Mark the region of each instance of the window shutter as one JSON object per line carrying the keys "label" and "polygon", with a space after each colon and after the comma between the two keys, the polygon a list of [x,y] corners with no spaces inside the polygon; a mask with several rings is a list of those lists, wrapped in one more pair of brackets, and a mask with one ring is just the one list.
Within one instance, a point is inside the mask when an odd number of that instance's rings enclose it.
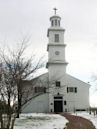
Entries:
{"label": "window shutter", "polygon": [[68,86],[67,88],[67,94],[68,92]]}
{"label": "window shutter", "polygon": [[77,93],[77,87],[75,87],[75,93]]}

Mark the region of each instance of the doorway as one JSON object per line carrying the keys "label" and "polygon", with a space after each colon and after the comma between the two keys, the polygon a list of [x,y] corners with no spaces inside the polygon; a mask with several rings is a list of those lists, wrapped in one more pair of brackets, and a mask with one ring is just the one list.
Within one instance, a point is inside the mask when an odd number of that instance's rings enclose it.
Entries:
{"label": "doorway", "polygon": [[63,97],[61,96],[56,96],[58,97],[54,97],[54,112],[57,112],[55,113],[59,112],[63,112]]}

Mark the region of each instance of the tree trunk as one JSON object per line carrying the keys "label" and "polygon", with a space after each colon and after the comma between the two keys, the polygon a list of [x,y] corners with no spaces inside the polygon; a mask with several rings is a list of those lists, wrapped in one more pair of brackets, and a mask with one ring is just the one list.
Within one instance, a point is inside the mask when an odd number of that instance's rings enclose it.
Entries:
{"label": "tree trunk", "polygon": [[7,129],[11,128],[10,127],[11,121],[11,114],[12,112],[11,111],[10,100],[11,102],[10,97],[10,93],[8,91],[8,103],[7,116],[7,120],[8,124],[7,125]]}
{"label": "tree trunk", "polygon": [[14,127],[15,119],[16,119],[16,115],[14,115],[12,120],[11,129],[15,128]]}
{"label": "tree trunk", "polygon": [[21,84],[19,80],[18,87],[18,102],[17,113],[17,117],[18,119],[21,112],[21,105],[22,97]]}
{"label": "tree trunk", "polygon": [[17,113],[17,118],[19,118],[21,111],[21,100],[22,99],[18,98],[18,102]]}
{"label": "tree trunk", "polygon": [[0,119],[1,125],[1,129],[4,129],[3,124],[2,113],[0,113]]}

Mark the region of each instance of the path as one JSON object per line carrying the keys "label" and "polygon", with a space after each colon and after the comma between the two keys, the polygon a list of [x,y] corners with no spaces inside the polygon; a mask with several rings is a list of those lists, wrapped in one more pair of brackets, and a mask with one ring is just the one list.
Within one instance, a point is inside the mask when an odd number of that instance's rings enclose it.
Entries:
{"label": "path", "polygon": [[72,115],[67,113],[61,114],[63,116],[70,122],[68,123],[67,124],[67,129],[95,129],[95,128],[92,123],[92,122],[87,119],[77,116]]}

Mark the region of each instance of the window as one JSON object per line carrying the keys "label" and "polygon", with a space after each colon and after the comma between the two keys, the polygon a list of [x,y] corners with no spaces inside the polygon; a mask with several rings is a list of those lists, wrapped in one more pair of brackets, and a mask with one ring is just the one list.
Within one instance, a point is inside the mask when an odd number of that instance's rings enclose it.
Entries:
{"label": "window", "polygon": [[56,87],[60,87],[60,81],[56,81]]}
{"label": "window", "polygon": [[58,96],[54,97],[54,99],[63,99],[63,97],[61,96]]}
{"label": "window", "polygon": [[73,92],[74,88],[73,87],[69,87],[69,92]]}
{"label": "window", "polygon": [[55,20],[55,26],[57,26],[57,20]]}
{"label": "window", "polygon": [[60,25],[60,21],[58,21],[59,27]]}
{"label": "window", "polygon": [[55,42],[59,42],[59,34],[55,34]]}
{"label": "window", "polygon": [[53,20],[51,23],[53,27]]}
{"label": "window", "polygon": [[67,93],[72,92],[73,93],[77,93],[77,87],[67,87]]}
{"label": "window", "polygon": [[34,87],[34,92],[37,93],[46,93],[46,87]]}

